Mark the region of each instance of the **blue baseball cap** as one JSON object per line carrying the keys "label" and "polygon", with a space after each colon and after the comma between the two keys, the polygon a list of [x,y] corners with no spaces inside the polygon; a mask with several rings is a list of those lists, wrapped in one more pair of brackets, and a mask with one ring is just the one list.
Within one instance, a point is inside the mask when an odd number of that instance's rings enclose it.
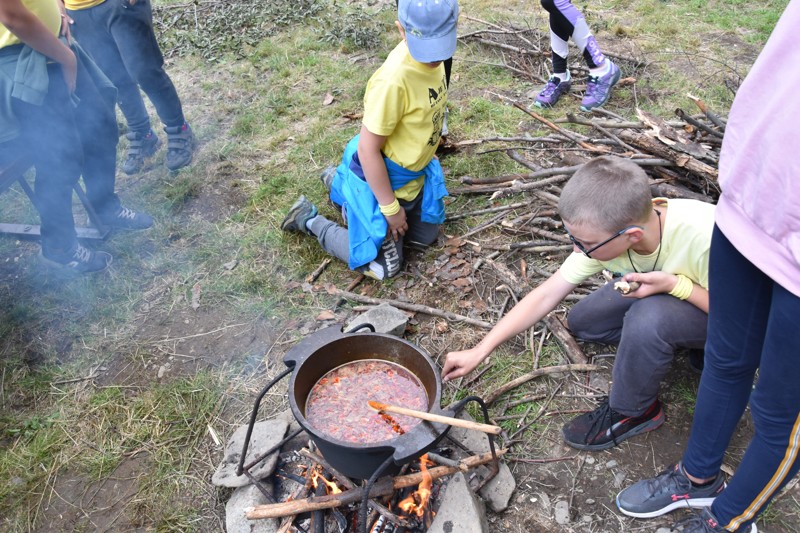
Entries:
{"label": "blue baseball cap", "polygon": [[457,33],[456,29],[459,12],[458,0],[399,0],[398,7],[398,19],[405,31],[407,46],[412,57],[417,61],[423,63],[430,63],[444,60],[452,57],[456,49]]}

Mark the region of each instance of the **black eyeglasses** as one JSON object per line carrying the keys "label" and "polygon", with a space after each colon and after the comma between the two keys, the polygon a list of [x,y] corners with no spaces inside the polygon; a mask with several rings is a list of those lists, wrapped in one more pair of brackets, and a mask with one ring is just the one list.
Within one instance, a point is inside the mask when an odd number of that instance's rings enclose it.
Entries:
{"label": "black eyeglasses", "polygon": [[589,258],[592,258],[590,254],[623,234],[629,230],[634,228],[643,229],[641,226],[633,225],[624,228],[609,238],[594,246],[588,249],[586,249],[584,245],[575,239],[566,228],[566,225],[564,228],[570,240],[583,254]]}

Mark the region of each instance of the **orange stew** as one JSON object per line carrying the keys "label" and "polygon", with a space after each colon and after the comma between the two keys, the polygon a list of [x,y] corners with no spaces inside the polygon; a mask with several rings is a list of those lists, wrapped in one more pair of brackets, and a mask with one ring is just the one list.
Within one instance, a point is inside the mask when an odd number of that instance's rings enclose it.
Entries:
{"label": "orange stew", "polygon": [[385,361],[370,359],[352,362],[338,367],[325,374],[312,388],[306,401],[305,416],[311,426],[322,433],[338,440],[362,444],[390,440],[407,431],[420,423],[419,419],[401,415],[379,413],[368,406],[369,400],[425,411],[429,410],[426,390],[416,376],[400,365]]}

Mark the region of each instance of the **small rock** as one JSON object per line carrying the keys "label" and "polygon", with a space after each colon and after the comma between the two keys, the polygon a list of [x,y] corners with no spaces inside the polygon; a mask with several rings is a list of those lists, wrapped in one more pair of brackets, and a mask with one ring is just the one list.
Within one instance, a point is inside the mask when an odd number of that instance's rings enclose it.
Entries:
{"label": "small rock", "polygon": [[585,503],[588,505],[593,505],[597,502],[594,499],[590,498],[585,501]]}
{"label": "small rock", "polygon": [[593,465],[596,461],[594,457],[590,456],[587,456],[585,460],[585,463],[589,465]]}
{"label": "small rock", "polygon": [[504,463],[500,463],[497,475],[488,482],[480,491],[480,495],[487,503],[491,510],[498,513],[504,511],[508,508],[511,497],[516,487],[516,482],[508,466]]}
{"label": "small rock", "polygon": [[614,478],[613,483],[614,487],[618,489],[621,488],[626,478],[627,477],[625,472],[620,471],[614,473]]}
{"label": "small rock", "polygon": [[655,533],[671,533],[673,530],[671,528],[661,527],[657,529]]}
{"label": "small rock", "polygon": [[591,523],[593,520],[592,516],[588,515],[584,515],[581,517],[581,521],[585,523]]}
{"label": "small rock", "polygon": [[[267,499],[255,485],[248,485],[239,488],[234,491],[226,505],[226,529],[227,533],[275,533],[279,527],[279,523],[277,519],[255,520],[248,520],[245,515],[247,509],[255,506],[270,503]],[[271,490],[267,491],[272,494]]]}
{"label": "small rock", "polygon": [[618,464],[619,463],[615,460],[611,460],[606,463],[606,467],[609,469],[615,468]]}
{"label": "small rock", "polygon": [[345,326],[344,331],[347,332],[354,330],[357,326],[367,323],[373,325],[376,333],[383,333],[402,337],[409,319],[409,317],[402,311],[386,303],[370,309],[370,310],[352,320]]}
{"label": "small rock", "polygon": [[562,500],[557,502],[554,507],[554,518],[556,522],[560,525],[564,525],[570,522],[570,515],[569,506],[568,502]]}
{"label": "small rock", "polygon": [[160,379],[164,376],[167,370],[167,369],[166,365],[161,365],[158,370],[157,373],[157,378]]}
{"label": "small rock", "polygon": [[[217,486],[222,486],[235,488],[251,484],[246,475],[237,476],[236,473],[248,427],[246,425],[238,428],[227,443],[223,460],[212,477],[212,483]],[[254,426],[245,461],[245,465],[273,447],[282,440],[288,428],[288,423],[284,420],[275,419],[266,421],[257,422]],[[251,475],[256,479],[262,479],[270,475],[276,466],[279,450],[277,450],[250,470]]]}

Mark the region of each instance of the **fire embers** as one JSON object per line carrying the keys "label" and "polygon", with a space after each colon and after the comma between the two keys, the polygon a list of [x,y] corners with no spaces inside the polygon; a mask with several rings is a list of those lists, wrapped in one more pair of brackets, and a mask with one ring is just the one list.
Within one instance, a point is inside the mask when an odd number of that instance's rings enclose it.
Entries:
{"label": "fire embers", "polygon": [[323,475],[323,471],[321,465],[316,465],[313,469],[311,475],[311,483],[316,493],[319,493],[318,489],[321,483],[324,489],[324,494],[337,494],[343,492],[335,483],[330,481]]}
{"label": "fire embers", "polygon": [[432,478],[428,472],[427,466],[428,460],[427,453],[420,458],[420,470],[424,476],[422,481],[419,485],[417,490],[408,497],[398,503],[397,507],[407,515],[414,513],[417,517],[424,517],[426,508],[431,495],[431,488],[433,484]]}

